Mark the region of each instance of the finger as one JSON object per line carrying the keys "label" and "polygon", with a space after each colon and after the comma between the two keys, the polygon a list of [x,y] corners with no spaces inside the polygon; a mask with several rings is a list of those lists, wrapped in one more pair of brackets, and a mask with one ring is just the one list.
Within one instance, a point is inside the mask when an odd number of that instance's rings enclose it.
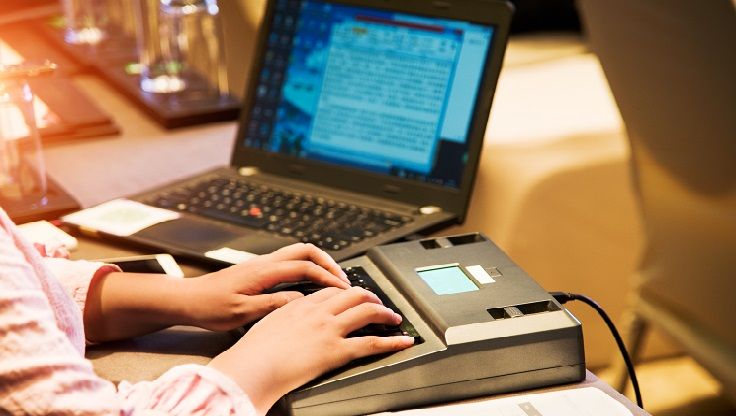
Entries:
{"label": "finger", "polygon": [[340,289],[333,287],[328,287],[306,296],[305,299],[307,299],[314,303],[320,303],[339,294],[344,292],[344,289]]}
{"label": "finger", "polygon": [[343,336],[364,327],[369,324],[399,325],[402,320],[401,316],[385,306],[373,303],[364,303],[349,309],[337,316],[337,319],[343,329]]}
{"label": "finger", "polygon": [[273,311],[293,301],[304,297],[301,293],[290,291],[284,291],[271,294],[254,295],[248,296],[247,305],[248,311],[246,315],[248,321],[253,321],[261,318]]}
{"label": "finger", "polygon": [[380,299],[373,293],[359,287],[352,287],[332,297],[323,302],[328,311],[336,315],[344,312],[349,309],[364,303],[382,304],[381,303]]}
{"label": "finger", "polygon": [[292,260],[290,261],[282,261],[269,265],[266,278],[264,281],[267,287],[272,287],[278,283],[293,282],[308,280],[327,287],[332,286],[344,289],[348,289],[350,285],[316,264],[309,261]]}
{"label": "finger", "polygon": [[399,351],[414,345],[414,338],[407,336],[393,336],[389,337],[367,336],[359,337],[348,338],[344,341],[347,348],[352,359],[356,359],[371,355]]}
{"label": "finger", "polygon": [[341,279],[347,283],[350,283],[346,275],[340,267],[329,254],[313,245],[314,244],[296,243],[280,249],[268,255],[272,259],[277,261],[298,260],[308,260],[313,262]]}

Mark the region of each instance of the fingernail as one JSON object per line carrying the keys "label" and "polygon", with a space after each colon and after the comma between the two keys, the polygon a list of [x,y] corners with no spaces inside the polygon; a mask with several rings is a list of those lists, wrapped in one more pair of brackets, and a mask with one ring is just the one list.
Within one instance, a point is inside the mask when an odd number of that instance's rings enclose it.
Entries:
{"label": "fingernail", "polygon": [[415,341],[414,337],[406,336],[402,336],[404,344],[412,345],[416,342]]}

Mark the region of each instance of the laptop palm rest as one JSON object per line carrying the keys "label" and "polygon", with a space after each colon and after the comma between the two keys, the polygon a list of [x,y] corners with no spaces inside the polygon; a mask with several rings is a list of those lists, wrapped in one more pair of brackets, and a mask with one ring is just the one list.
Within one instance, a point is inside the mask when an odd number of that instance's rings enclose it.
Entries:
{"label": "laptop palm rest", "polygon": [[139,237],[149,242],[160,243],[161,248],[179,250],[186,254],[188,253],[199,254],[225,247],[260,254],[268,253],[296,241],[292,239],[282,238],[264,234],[255,230],[249,233],[244,228],[191,217],[183,217],[176,220],[154,225],[136,233],[133,238]]}

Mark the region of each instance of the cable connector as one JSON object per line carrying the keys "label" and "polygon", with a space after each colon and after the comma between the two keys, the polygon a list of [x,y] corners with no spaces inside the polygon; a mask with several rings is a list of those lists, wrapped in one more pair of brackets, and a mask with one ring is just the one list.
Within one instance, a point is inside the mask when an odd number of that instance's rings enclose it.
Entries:
{"label": "cable connector", "polygon": [[572,294],[565,292],[561,292],[557,291],[559,292],[549,292],[560,304],[564,304],[571,300],[573,300]]}

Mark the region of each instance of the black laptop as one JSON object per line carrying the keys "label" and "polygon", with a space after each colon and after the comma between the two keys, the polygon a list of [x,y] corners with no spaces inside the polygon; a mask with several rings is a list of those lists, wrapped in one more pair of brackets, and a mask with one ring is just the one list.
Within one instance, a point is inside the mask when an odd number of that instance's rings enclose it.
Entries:
{"label": "black laptop", "polygon": [[262,254],[298,241],[316,244],[338,260],[355,256],[374,246],[465,220],[491,104],[506,44],[511,11],[506,2],[478,0],[425,1],[419,0],[368,1],[268,0],[230,165],[131,198],[146,204],[179,212],[179,218],[151,226],[124,238],[130,241],[179,255],[232,263],[230,253]]}

